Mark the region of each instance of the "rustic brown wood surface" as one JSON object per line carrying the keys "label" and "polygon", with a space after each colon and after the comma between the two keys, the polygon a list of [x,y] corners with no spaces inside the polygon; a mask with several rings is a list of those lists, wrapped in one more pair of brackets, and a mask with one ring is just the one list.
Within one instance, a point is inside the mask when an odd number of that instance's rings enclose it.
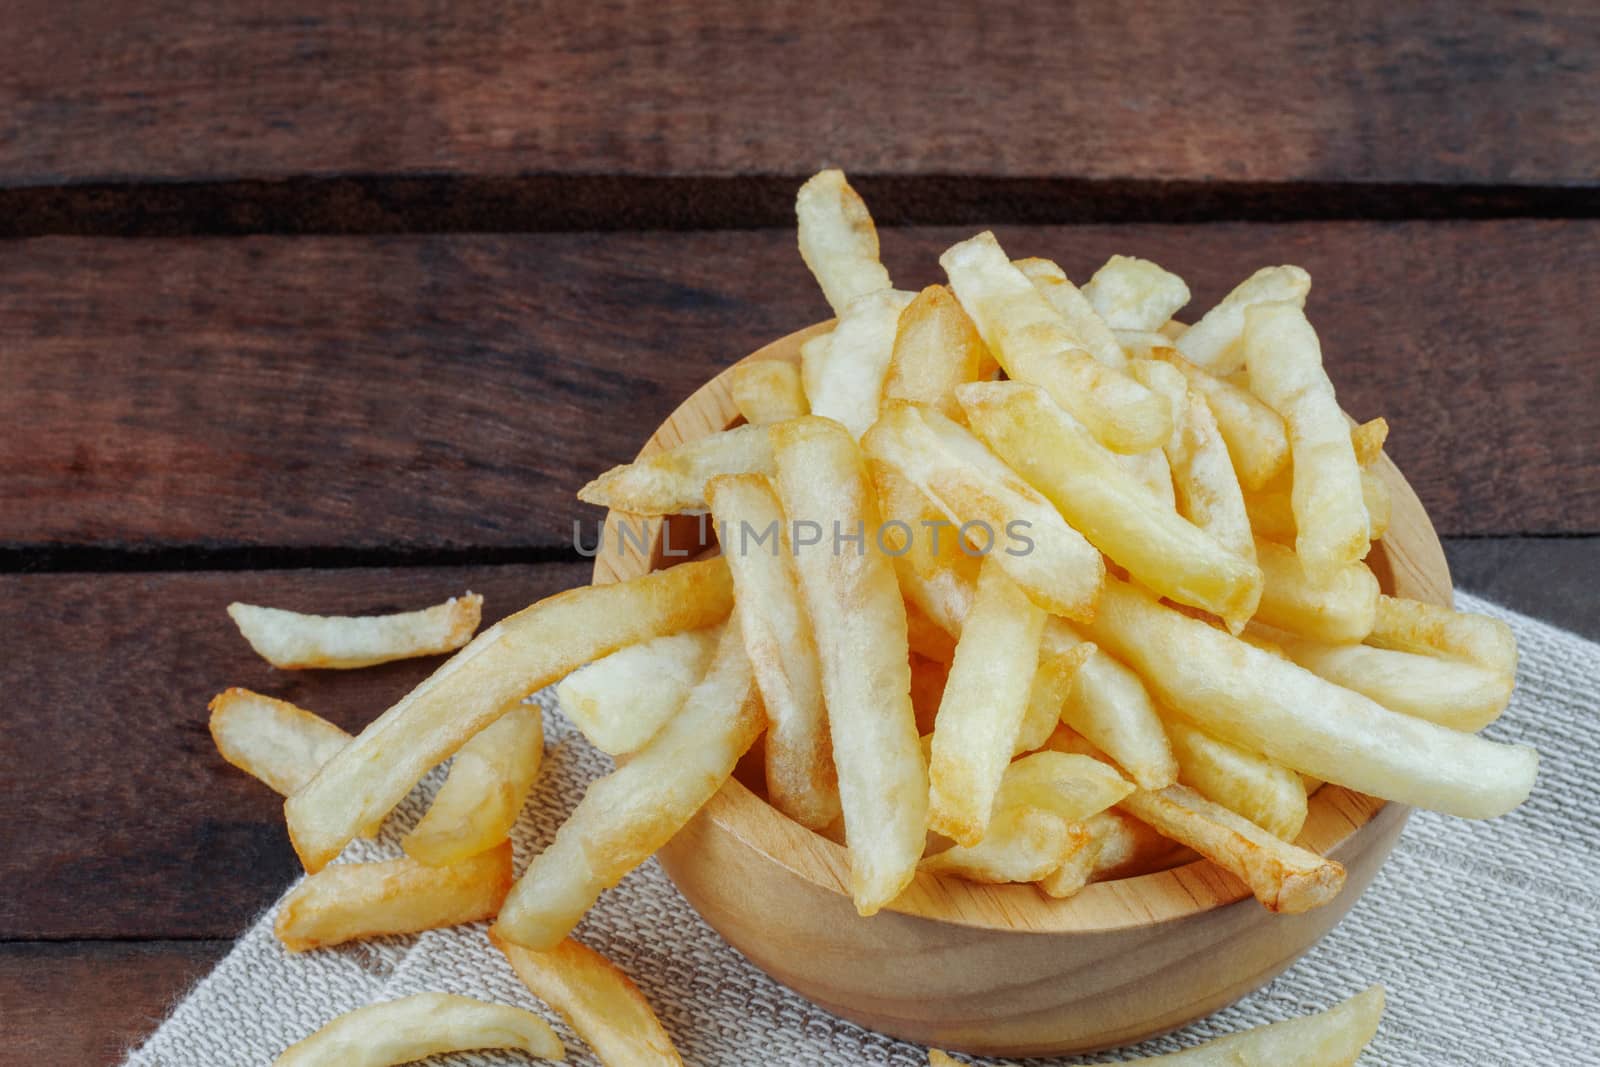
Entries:
{"label": "rustic brown wood surface", "polygon": [[206,698],[236,683],[296,699],[354,728],[423,677],[429,661],[356,672],[278,673],[256,660],[219,612],[235,597],[322,610],[385,609],[476,588],[492,619],[589,574],[570,544],[579,484],[636,451],[647,432],[699,384],[750,349],[827,314],[795,252],[790,210],[797,180],[825,163],[849,167],[883,223],[885,258],[902,286],[935,281],[937,250],[989,222],[1016,251],[1054,256],[1079,277],[1114,250],[1155,257],[1189,277],[1199,309],[1264,262],[1300,262],[1317,278],[1310,305],[1347,407],[1392,418],[1390,450],[1439,526],[1458,586],[1600,637],[1600,449],[1594,339],[1600,335],[1600,15],[1582,2],[1286,5],[1092,4],[1004,12],[936,2],[909,16],[882,5],[540,5],[324,2],[271,5],[19,0],[0,19],[0,614],[8,638],[0,663],[0,1063],[110,1063],[141,1037],[295,872],[276,797],[218,760],[204,728]]}
{"label": "rustic brown wood surface", "polygon": [[[0,545],[25,555],[193,549],[257,561],[284,547],[441,553],[490,548],[523,559],[571,546],[573,519],[596,517],[572,498],[584,481],[637,452],[641,436],[699,384],[746,351],[827,315],[787,230],[709,234],[112,241],[45,239],[0,245],[0,425],[0,498],[27,504],[0,510]],[[1115,250],[1151,256],[1190,278],[1199,311],[1265,262],[1302,263],[1316,278],[1311,305],[1343,403],[1360,418],[1386,413],[1394,426],[1389,450],[1419,492],[1442,535],[1578,533],[1600,529],[1600,459],[1590,430],[1600,397],[1591,351],[1600,329],[1600,222],[1509,222],[1002,228],[999,236],[1017,253],[1052,255],[1081,278]],[[939,228],[888,231],[883,254],[902,286],[937,280],[937,252],[966,231]]]}
{"label": "rustic brown wood surface", "polygon": [[11,694],[0,728],[0,751],[7,753],[0,781],[0,811],[28,814],[0,821],[0,940],[219,938],[233,936],[289,882],[298,867],[283,826],[281,798],[220,760],[207,730],[206,702],[218,691],[234,684],[289,699],[356,731],[436,668],[439,657],[356,671],[279,671],[254,656],[222,611],[232,599],[321,612],[383,611],[432,603],[470,589],[485,595],[485,625],[548,594],[586,582],[588,566],[577,563],[531,566],[0,576],[0,630],[13,636],[0,666],[0,692]]}
{"label": "rustic brown wood surface", "polygon": [[[352,0],[259,5],[230,0],[198,12],[172,0],[118,3],[27,1],[10,5],[0,33],[0,187],[51,191],[15,199],[12,230],[163,227],[412,229],[431,222],[504,229],[508,216],[538,227],[599,224],[619,213],[632,225],[777,223],[787,214],[792,180],[828,163],[887,178],[899,194],[880,208],[887,221],[974,219],[1206,214],[1351,211],[1578,210],[1600,166],[1600,19],[1582,2],[1259,5],[1235,2],[1045,5],[1010,11],[945,1],[908,10],[888,3],[751,5],[725,0],[662,11],[654,4],[445,6],[414,0],[375,7]],[[227,195],[199,189],[200,201],[144,184],[154,179],[231,185]],[[263,179],[296,179],[291,196]],[[558,179],[605,174],[611,185]],[[944,182],[951,174],[1001,183]]]}

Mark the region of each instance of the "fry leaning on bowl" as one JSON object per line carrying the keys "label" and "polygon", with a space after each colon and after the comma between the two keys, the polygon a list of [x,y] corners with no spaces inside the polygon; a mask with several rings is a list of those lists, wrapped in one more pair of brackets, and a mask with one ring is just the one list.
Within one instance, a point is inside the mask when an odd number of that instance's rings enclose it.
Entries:
{"label": "fry leaning on bowl", "polygon": [[[561,987],[562,954],[586,951],[568,936],[591,904],[652,854],[703,917],[756,965],[827,1010],[899,1038],[971,1052],[1021,1056],[1111,1048],[1170,1030],[1255,990],[1302,955],[1350,909],[1392,848],[1412,806],[1486,819],[1519,805],[1535,783],[1536,753],[1476,736],[1510,701],[1517,650],[1502,623],[1452,611],[1449,572],[1426,512],[1383,451],[1387,422],[1352,423],[1338,406],[1305,305],[1312,279],[1298,267],[1264,267],[1186,327],[1187,284],[1151,261],[1114,256],[1079,289],[1048,259],[1017,259],[986,232],[951,246],[940,260],[948,281],[914,293],[893,288],[867,208],[838,171],[821,172],[798,193],[799,248],[837,317],[774,342],[699,389],[656,431],[635,462],[600,475],[579,496],[609,509],[590,586],[547,599],[493,625],[352,741],[320,731],[272,772],[307,879],[298,945],[495,917],[492,936],[535,991]],[[519,701],[554,682],[562,709],[589,741],[618,760],[510,888],[508,830],[539,769],[540,721]],[[362,907],[363,874],[325,866],[449,756],[458,755],[430,826],[382,878],[417,886],[420,902],[386,927]],[[1377,1027],[1381,990],[1325,1014],[1228,1040],[1299,1051],[1271,1062],[1348,1063]],[[233,763],[252,769],[239,697],[217,740]],[[274,729],[312,729],[298,708],[259,706]]]}

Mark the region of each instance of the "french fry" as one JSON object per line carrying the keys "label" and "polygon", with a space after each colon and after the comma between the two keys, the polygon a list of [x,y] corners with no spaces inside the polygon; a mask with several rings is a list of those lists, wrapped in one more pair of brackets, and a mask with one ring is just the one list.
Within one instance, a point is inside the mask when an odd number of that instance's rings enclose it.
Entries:
{"label": "french fry", "polygon": [[1038,750],[1060,724],[1062,713],[1071,695],[1078,671],[1097,650],[1093,643],[1078,641],[1075,633],[1068,637],[1060,632],[1066,628],[1056,620],[1046,620],[1045,628],[1051,635],[1048,645],[1041,639],[1041,649],[1021,724],[1016,736],[1015,753],[1020,754]]}
{"label": "french fry", "polygon": [[551,950],[567,936],[604,889],[610,888],[667,842],[727,780],[740,758],[758,737],[765,722],[736,619],[725,628],[710,666],[681,708],[646,745],[608,775],[590,783],[578,805],[550,843],[530,864],[507,896],[495,928],[505,940],[537,950]]}
{"label": "french fry", "polygon": [[1082,821],[1126,797],[1134,788],[1117,774],[1092,759],[1055,752],[1040,752],[1017,760],[1006,768],[987,831],[975,846],[958,845],[923,860],[922,869],[935,873],[951,874],[983,883],[1030,882],[1045,877],[1088,839],[1089,833]]}
{"label": "french fry", "polygon": [[236,602],[226,610],[254,651],[274,666],[283,669],[323,668],[348,669],[452,651],[467,643],[480,623],[482,596],[470,593],[418,611],[372,616],[319,616]]}
{"label": "french fry", "polygon": [[449,866],[429,866],[408,858],[376,863],[344,863],[332,865],[302,880],[283,900],[273,926],[276,937],[291,951],[298,952],[374,936],[409,933],[492,918],[500,908],[512,883],[512,845],[506,841]]}
{"label": "french fry", "polygon": [[[1281,839],[1228,808],[1209,799],[1187,785],[1177,784],[1158,791],[1135,789],[1119,802],[1119,808],[1172,840],[1190,848],[1239,878],[1269,911],[1298,914],[1330,902],[1344,884],[1346,872],[1340,864]],[[1081,738],[1063,731],[1051,740],[1053,748],[1106,758]]]}
{"label": "french fry", "polygon": [[1386,596],[1379,596],[1374,626],[1366,641],[1377,647],[1462,660],[1506,676],[1514,676],[1517,664],[1517,646],[1509,627],[1499,620],[1483,615],[1458,612],[1413,600]]}
{"label": "french fry", "polygon": [[1224,377],[1237,371],[1249,361],[1242,342],[1245,333],[1247,310],[1264,303],[1283,303],[1301,309],[1310,290],[1311,278],[1303,269],[1293,266],[1264,267],[1235,288],[1220,302],[1176,339],[1178,352],[1189,362]]}
{"label": "french fry", "polygon": [[751,425],[767,425],[807,414],[809,410],[798,366],[786,360],[753,360],[737,364],[728,371],[729,390],[740,413]]}
{"label": "french fry", "polygon": [[1123,1067],[1314,1067],[1349,1067],[1371,1041],[1382,1018],[1385,1002],[1383,986],[1376,985],[1324,1012],[1286,1020],[1232,1034],[1180,1052],[1128,1061]]}
{"label": "french fry", "polygon": [[1096,821],[1110,818],[1107,813],[1101,812],[1092,816],[1082,824],[1084,834],[1075,836],[1072,848],[1056,869],[1038,880],[1039,889],[1047,895],[1057,899],[1070,898],[1087,886],[1092,878],[1097,861],[1104,847],[1106,838]]}
{"label": "french fry", "polygon": [[704,485],[713,476],[731,474],[770,474],[774,466],[768,426],[743,425],[702,437],[638,460],[613,468],[579,489],[578,498],[584,502],[636,515],[657,516],[705,510]]}
{"label": "french fry", "polygon": [[[971,540],[968,530],[986,531],[987,546],[1010,576],[1036,604],[1050,613],[1081,619],[1093,613],[1094,597],[1105,568],[1100,556],[1080,534],[1067,525],[1052,503],[1018,476],[964,428],[933,411],[891,401],[879,421],[861,442],[869,456],[898,470]],[[1020,533],[1030,542],[1026,550],[1008,543]]]}
{"label": "french fry", "polygon": [[[619,649],[572,672],[555,687],[561,710],[592,745],[611,756],[624,756],[644,746],[679,708],[705,672],[721,635],[720,625],[655,638]],[[649,678],[649,685],[639,685],[640,678]]]}
{"label": "french fry", "polygon": [[603,955],[568,937],[549,951],[538,952],[506,941],[490,930],[490,941],[503,952],[522,983],[539,999],[554,1009],[592,1050],[602,1064],[635,1067],[682,1067],[682,1060],[662,1024],[635,984]]}
{"label": "french fry", "polygon": [[928,1067],[964,1067],[962,1062],[937,1049],[928,1049]]}
{"label": "french fry", "polygon": [[1295,550],[1263,538],[1256,538],[1256,557],[1265,581],[1255,620],[1291,633],[1337,644],[1362,641],[1373,628],[1379,595],[1378,580],[1364,562],[1358,561],[1342,566],[1320,582],[1312,582]]}
{"label": "french fry", "polygon": [[1102,363],[1080,347],[1057,311],[1010,262],[992,234],[986,232],[948,249],[941,258],[952,287],[989,348],[1010,378],[1039,385],[1091,430],[1100,441],[1116,452],[1135,453],[1158,447],[1171,433],[1171,415],[1164,401],[1117,368]]}
{"label": "french fry", "polygon": [[809,414],[811,399],[825,390],[825,380],[828,373],[828,361],[831,351],[832,329],[804,341],[800,347],[800,374]]}
{"label": "french fry", "polygon": [[1046,617],[1006,575],[996,559],[989,557],[981,567],[974,605],[964,621],[933,732],[928,827],[965,846],[975,846],[984,837],[1001,780],[1015,750],[1039,660],[1039,646]]}
{"label": "french fry", "polygon": [[973,323],[949,289],[935,284],[924,289],[900,314],[890,363],[883,387],[884,399],[910,401],[934,407],[950,418],[960,418],[960,408],[953,394],[954,386],[979,379],[991,358]]}
{"label": "french fry", "polygon": [[483,632],[325,764],[315,777],[286,801],[285,810],[292,841],[307,871],[319,871],[361,830],[389,812],[430,769],[527,696],[587,662],[629,644],[718,622],[732,609],[732,585],[724,559],[686,563],[615,585],[579,588],[540,601]]}
{"label": "french fry", "polygon": [[856,297],[891,286],[889,275],[879,260],[879,243],[876,229],[866,205],[838,169],[821,170],[801,186],[796,201],[799,251],[836,314],[841,314]]}
{"label": "french fry", "polygon": [[[831,755],[818,652],[806,613],[782,507],[768,479],[760,476],[736,476],[713,479],[706,489],[734,581],[743,641],[765,709],[767,729],[763,756],[768,797],[778,809],[813,830],[825,827],[840,815],[837,779]],[[771,548],[751,547],[748,531],[770,535]]]}
{"label": "french fry", "polygon": [[215,696],[208,706],[210,711],[209,729],[218,750],[225,760],[285,796],[296,791],[314,776],[319,768],[348,743],[352,737],[336,725],[298,706],[241,688],[231,688]]}
{"label": "french fry", "polygon": [[851,895],[860,914],[872,915],[909,884],[924,846],[928,783],[909,694],[910,675],[904,606],[891,561],[872,540],[882,525],[876,496],[860,451],[842,426],[812,416],[775,427],[779,496],[791,521],[828,517],[840,528],[863,532],[859,555],[835,543],[839,555],[817,544],[795,556],[801,589],[816,640],[845,825],[851,845]]}
{"label": "french fry", "polygon": [[1075,287],[1057,264],[1047,259],[1030,258],[1016,261],[1015,265],[1061,317],[1077,348],[1087,352],[1105,365],[1119,369],[1126,369],[1127,358],[1108,325],[1101,317],[1085,294]]}
{"label": "french fry", "polygon": [[1074,528],[1094,546],[1149,587],[1174,600],[1217,614],[1243,627],[1261,594],[1261,573],[1253,564],[1223,548],[1218,542],[1124,478],[1111,453],[1038,387],[1016,382],[972,383],[956,390],[972,427],[990,448],[1048,498]]}
{"label": "french fry", "polygon": [[274,1067],[389,1067],[448,1053],[490,1048],[515,1049],[535,1057],[554,1060],[565,1059],[563,1044],[548,1023],[528,1010],[446,993],[430,992],[369,1004],[339,1016],[277,1056]]}
{"label": "french fry", "polygon": [[1178,513],[1206,533],[1223,548],[1251,564],[1256,563],[1254,542],[1239,480],[1212,411],[1202,395],[1191,391],[1182,373],[1168,363],[1140,359],[1132,364],[1133,375],[1149,388],[1166,396],[1174,412],[1174,435],[1163,448],[1170,467]]}
{"label": "french fry", "polygon": [[1357,425],[1351,431],[1352,448],[1358,465],[1364,469],[1369,467],[1380,458],[1389,433],[1389,427],[1386,419],[1379,417]]}
{"label": "french fry", "polygon": [[436,868],[455,864],[506,841],[532,789],[542,762],[544,737],[540,707],[523,703],[503,715],[457,751],[447,776],[426,813],[401,843],[408,856]]}
{"label": "french fry", "polygon": [[1188,362],[1172,350],[1152,350],[1152,357],[1168,362],[1183,374],[1190,388],[1204,398],[1215,418],[1242,487],[1247,490],[1260,490],[1287,468],[1290,461],[1290,449],[1283,418],[1247,390]]}
{"label": "french fry", "polygon": [[1328,582],[1339,569],[1364,558],[1370,546],[1370,526],[1349,427],[1324,370],[1319,341],[1300,307],[1290,304],[1256,304],[1246,312],[1243,340],[1252,391],[1282,416],[1288,429],[1293,463],[1292,505],[1296,523],[1296,551],[1310,578]]}
{"label": "french fry", "polygon": [[1108,577],[1090,634],[1097,643],[1135,667],[1169,709],[1215,735],[1301,772],[1379,797],[1471,818],[1487,818],[1506,813],[1526,798],[1534,782],[1539,757],[1532,748],[1499,744],[1395,712],[1162,604],[1138,588]]}
{"label": "french fry", "polygon": [[886,288],[859,297],[840,313],[837,325],[829,336],[825,359],[805,377],[810,413],[842,423],[857,439],[876,420],[883,396],[885,380],[892,357],[900,314],[913,301],[913,294]]}
{"label": "french fry", "polygon": [[1212,801],[1240,815],[1278,838],[1292,842],[1299,834],[1308,814],[1306,788],[1299,774],[1268,759],[1221,740],[1182,720],[1170,719],[1166,723],[1171,743],[1179,764],[1179,781]]}
{"label": "french fry", "polygon": [[1455,729],[1474,732],[1493,722],[1508,705],[1515,677],[1469,662],[1366,645],[1332,644],[1275,634],[1274,638],[1294,662],[1329,681],[1362,694],[1389,709]]}
{"label": "french fry", "polygon": [[1086,283],[1082,291],[1101,318],[1114,330],[1156,331],[1189,302],[1190,292],[1183,279],[1148,260],[1114,254]]}

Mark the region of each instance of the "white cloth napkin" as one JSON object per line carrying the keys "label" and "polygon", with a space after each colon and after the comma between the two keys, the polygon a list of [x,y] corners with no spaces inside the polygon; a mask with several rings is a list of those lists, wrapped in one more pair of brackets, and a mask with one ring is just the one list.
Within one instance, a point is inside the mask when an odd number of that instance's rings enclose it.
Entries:
{"label": "white cloth napkin", "polygon": [[[1462,594],[1457,606],[1509,621],[1522,647],[1519,684],[1510,709],[1488,735],[1535,745],[1543,755],[1539,782],[1529,802],[1505,818],[1477,823],[1417,811],[1374,883],[1340,926],[1286,973],[1242,1001],[1183,1031],[1113,1055],[1053,1062],[1109,1062],[1131,1055],[1170,1051],[1222,1034],[1326,1007],[1376,981],[1388,987],[1389,1009],[1363,1063],[1398,1065],[1600,1064],[1600,896],[1594,887],[1600,875],[1600,725],[1594,688],[1600,683],[1600,645]],[[126,1061],[135,1067],[213,1067],[262,1064],[336,1015],[364,1004],[424,991],[445,991],[527,1006],[552,1019],[578,1066],[597,1063],[585,1045],[523,989],[478,925],[289,955],[271,935],[274,908],[259,918],[215,970],[190,991],[159,1030]],[[690,1065],[924,1065],[925,1050],[859,1028],[807,1003],[755,969],[698,918],[652,860],[605,896],[576,932],[637,981]],[[536,697],[547,709],[547,766],[514,837],[523,863],[549,839],[589,779],[608,770],[609,760],[588,747],[556,711],[549,690]],[[390,820],[381,840],[354,842],[344,858],[367,861],[399,855],[398,836],[417,819],[441,777],[436,771]],[[440,1060],[455,1064],[526,1063],[510,1053],[472,1053]]]}

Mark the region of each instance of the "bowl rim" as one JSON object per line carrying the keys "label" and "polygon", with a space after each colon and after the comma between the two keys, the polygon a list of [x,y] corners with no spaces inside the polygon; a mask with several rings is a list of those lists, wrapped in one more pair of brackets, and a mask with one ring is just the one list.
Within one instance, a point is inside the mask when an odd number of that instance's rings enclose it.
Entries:
{"label": "bowl rim", "polygon": [[[1242,882],[1203,857],[1165,869],[1089,885],[1067,899],[1052,899],[1030,884],[987,885],[919,870],[906,890],[883,909],[887,912],[1000,932],[1107,932],[1191,917],[1244,901],[1251,893]],[[734,777],[697,814],[783,870],[822,889],[849,897],[849,857],[843,846],[794,822]],[[1453,591],[1441,543],[1415,492],[1385,452],[1374,468],[1392,493],[1391,526],[1367,559],[1385,592],[1452,607]],[[833,328],[830,319],[778,338],[721,371],[684,400],[652,433],[637,458],[728,428],[741,420],[727,383],[732,366],[764,359],[797,362],[801,343]],[[623,580],[688,559],[690,554],[669,559],[673,529],[686,529],[679,517],[649,518],[608,511],[594,558],[594,584]],[[1327,783],[1312,793],[1306,824],[1295,843],[1336,859],[1363,830],[1407,818],[1410,808]],[[644,550],[613,532],[614,521],[645,525]]]}

